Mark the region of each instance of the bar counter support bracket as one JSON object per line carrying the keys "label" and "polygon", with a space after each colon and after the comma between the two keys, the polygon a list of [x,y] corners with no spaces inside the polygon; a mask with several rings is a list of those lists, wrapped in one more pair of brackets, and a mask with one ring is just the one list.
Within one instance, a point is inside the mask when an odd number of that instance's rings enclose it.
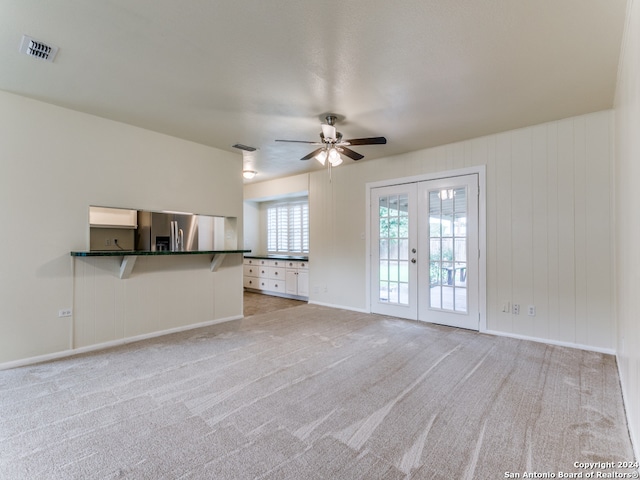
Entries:
{"label": "bar counter support bracket", "polygon": [[226,256],[226,254],[222,253],[220,254],[215,254],[212,256],[211,263],[211,270],[212,272],[216,272]]}
{"label": "bar counter support bracket", "polygon": [[122,259],[119,276],[120,279],[128,279],[135,265],[137,259],[137,255],[125,255]]}

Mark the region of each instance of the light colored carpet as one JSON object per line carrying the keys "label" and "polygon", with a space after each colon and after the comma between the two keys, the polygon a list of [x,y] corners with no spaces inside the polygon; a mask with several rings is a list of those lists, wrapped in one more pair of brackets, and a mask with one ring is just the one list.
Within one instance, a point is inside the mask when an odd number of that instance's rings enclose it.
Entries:
{"label": "light colored carpet", "polygon": [[[615,361],[612,356],[312,305],[305,305],[103,351],[23,368],[0,371],[0,478],[5,479],[387,479],[505,479],[505,472],[587,472],[573,463],[629,461],[633,458],[624,415]],[[596,471],[624,471],[602,467]]]}
{"label": "light colored carpet", "polygon": [[307,303],[306,301],[292,299],[281,297],[246,291],[244,291],[243,298],[244,307],[243,310],[243,316],[248,317],[257,314],[270,312],[303,305]]}

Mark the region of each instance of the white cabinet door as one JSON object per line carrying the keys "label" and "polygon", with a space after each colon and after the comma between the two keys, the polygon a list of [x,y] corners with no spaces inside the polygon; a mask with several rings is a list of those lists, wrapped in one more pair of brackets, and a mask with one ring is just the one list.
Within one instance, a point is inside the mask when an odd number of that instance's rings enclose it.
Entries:
{"label": "white cabinet door", "polygon": [[286,293],[292,295],[298,295],[298,271],[295,269],[286,269]]}
{"label": "white cabinet door", "polygon": [[297,295],[307,297],[309,296],[309,278],[307,269],[299,269],[297,276]]}

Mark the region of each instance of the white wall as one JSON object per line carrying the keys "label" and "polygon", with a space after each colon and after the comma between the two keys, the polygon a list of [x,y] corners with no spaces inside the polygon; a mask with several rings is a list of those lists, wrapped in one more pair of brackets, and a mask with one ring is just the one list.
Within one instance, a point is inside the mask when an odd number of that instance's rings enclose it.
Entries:
{"label": "white wall", "polygon": [[260,203],[253,201],[245,201],[243,210],[244,226],[244,248],[251,250],[251,254],[259,254],[263,253],[263,247],[261,241],[261,232]]}
{"label": "white wall", "polygon": [[[613,351],[615,347],[615,325],[613,317],[611,189],[612,167],[612,111],[605,111],[383,159],[347,164],[333,170],[332,183],[324,170],[310,175],[310,301],[360,310],[370,308],[366,303],[366,183],[486,164],[487,179],[487,328],[493,331]],[[500,305],[505,301],[538,307],[535,317],[501,313]]]}
{"label": "white wall", "polygon": [[640,190],[637,183],[640,178],[640,56],[640,3],[636,0],[631,0],[628,4],[626,25],[618,79],[615,116],[616,124],[615,212],[616,222],[616,295],[615,299],[618,323],[616,343],[617,356],[630,430],[636,451],[636,458],[640,458],[640,266]]}
{"label": "white wall", "polygon": [[281,178],[263,182],[249,183],[244,186],[244,200],[259,201],[274,200],[272,199],[293,196],[297,196],[308,191],[309,187],[309,174],[302,174]]}
{"label": "white wall", "polygon": [[244,186],[244,247],[252,250],[252,254],[263,255],[267,253],[267,240],[266,236],[267,216],[265,205],[271,202],[308,196],[309,182],[309,174],[301,174],[268,181],[248,184]]}
{"label": "white wall", "polygon": [[[157,258],[139,259],[131,278],[126,280],[117,279],[118,260],[111,258],[73,260],[68,253],[73,250],[86,250],[89,244],[88,207],[94,205],[159,210],[167,209],[238,217],[240,236],[242,223],[242,160],[240,156],[115,122],[61,108],[0,91],[0,206],[3,224],[0,254],[0,363],[8,362],[151,332],[242,314],[242,276],[240,255],[228,256],[219,272],[211,273],[205,258]],[[58,309],[75,308],[73,318],[58,318]],[[77,276],[74,283],[74,263]]]}

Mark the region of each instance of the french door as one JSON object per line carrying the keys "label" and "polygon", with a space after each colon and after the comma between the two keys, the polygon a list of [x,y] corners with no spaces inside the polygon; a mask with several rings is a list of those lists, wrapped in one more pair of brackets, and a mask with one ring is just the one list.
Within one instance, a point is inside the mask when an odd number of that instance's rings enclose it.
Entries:
{"label": "french door", "polygon": [[478,176],[474,174],[371,189],[371,240],[371,312],[477,330],[479,326],[478,197]]}

